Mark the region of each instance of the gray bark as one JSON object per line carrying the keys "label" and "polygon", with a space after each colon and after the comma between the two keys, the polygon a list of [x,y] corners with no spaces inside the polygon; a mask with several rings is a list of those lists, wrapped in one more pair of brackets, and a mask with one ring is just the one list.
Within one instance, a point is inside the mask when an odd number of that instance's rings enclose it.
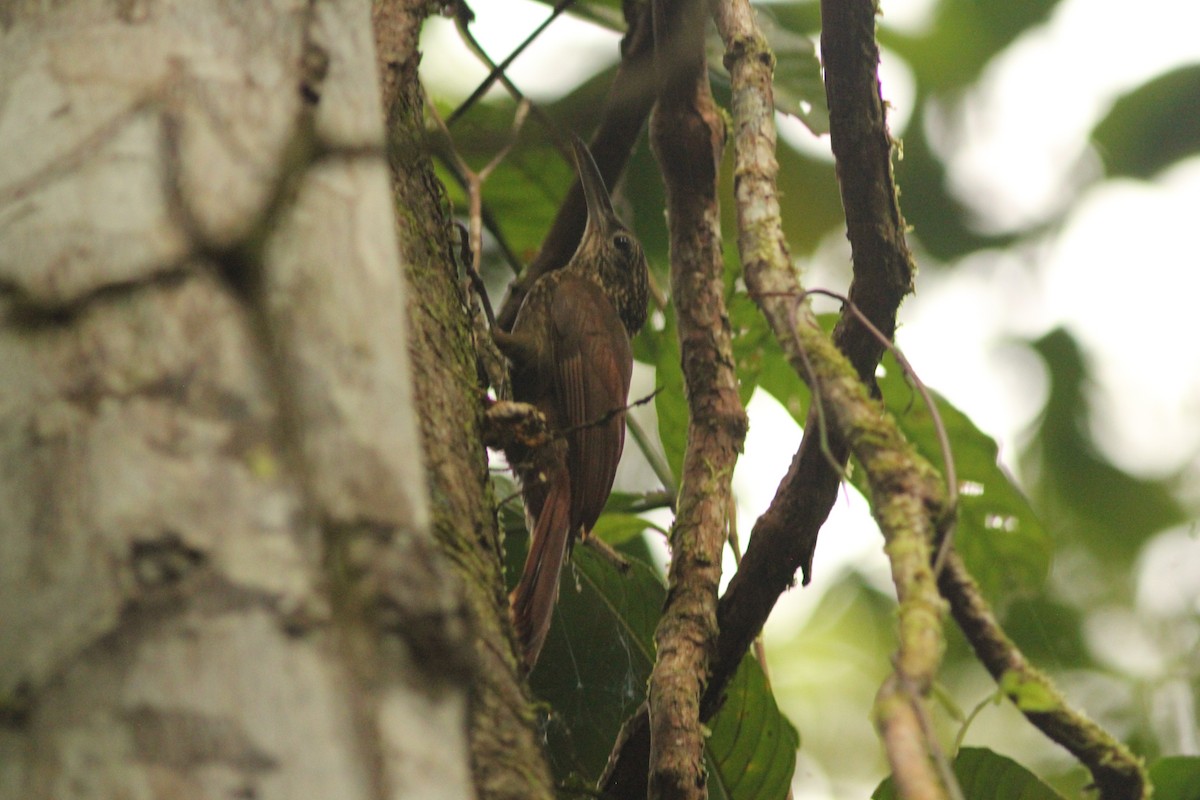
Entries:
{"label": "gray bark", "polygon": [[352,2],[10,2],[0,13],[0,798],[454,798],[471,796],[466,736],[466,671],[444,667],[471,661],[464,614],[432,540],[406,347],[405,299],[383,141],[368,5]]}

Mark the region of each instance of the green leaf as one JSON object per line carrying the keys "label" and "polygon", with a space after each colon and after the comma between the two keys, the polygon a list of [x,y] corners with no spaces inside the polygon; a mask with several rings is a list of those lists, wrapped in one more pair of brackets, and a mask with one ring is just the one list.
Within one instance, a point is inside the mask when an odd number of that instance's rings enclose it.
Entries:
{"label": "green leaf", "polygon": [[1023,0],[995,3],[972,0],[941,0],[936,4],[931,26],[915,36],[887,30],[886,6],[881,21],[886,25],[880,32],[880,42],[904,57],[916,74],[919,82],[928,90],[941,92],[960,88],[976,80],[992,59],[1026,31],[1048,19],[1058,4],[1058,0]]}
{"label": "green leaf", "polygon": [[783,26],[768,7],[759,5],[756,10],[760,26],[776,58],[773,89],[776,110],[797,117],[815,136],[829,133],[829,115],[820,63],[812,38]]}
{"label": "green leaf", "polygon": [[640,361],[651,364],[656,367],[655,384],[659,390],[655,398],[658,432],[665,456],[674,476],[681,476],[688,426],[688,410],[684,392],[684,383],[673,307],[669,306],[665,312],[665,321],[661,330],[655,330],[651,325],[646,326],[633,343],[635,357]]}
{"label": "green leaf", "polygon": [[653,529],[665,533],[661,527],[637,515],[624,513],[604,513],[599,519],[591,533],[606,543],[614,546],[625,543],[639,535],[647,529]]}
{"label": "green leaf", "polygon": [[[964,748],[958,754],[953,767],[966,800],[1062,800],[1062,796],[1021,765],[1009,758],[984,748]],[[889,777],[883,781],[872,795],[873,800],[896,800],[898,796]]]}
{"label": "green leaf", "polygon": [[1093,428],[1089,395],[1092,387],[1091,365],[1081,346],[1069,332],[1060,328],[1050,332],[1031,344],[1045,364],[1050,380],[1049,397],[1035,428],[1035,435],[1022,463],[1024,471],[1040,479],[1031,489],[1038,511],[1052,523],[1057,541],[1086,546],[1105,573],[1102,580],[1114,595],[1121,595],[1131,581],[1130,563],[1149,537],[1171,526],[1186,522],[1189,516],[1177,498],[1173,478],[1156,480],[1130,474],[1109,462],[1099,451],[1090,433]]}
{"label": "green leaf", "polygon": [[[777,400],[789,413],[798,424],[802,426],[806,423],[811,396],[807,386],[784,356],[774,336],[766,336],[761,345],[764,353],[761,369],[758,376],[760,386]],[[820,314],[817,320],[826,332],[832,331],[839,315],[835,314]]]}
{"label": "green leaf", "polygon": [[[549,707],[544,726],[547,750],[556,779],[564,782],[572,778],[593,784],[601,774],[620,727],[645,699],[645,689],[654,658],[653,632],[666,594],[663,581],[642,538],[633,538],[618,548],[630,564],[630,570],[622,575],[611,563],[587,546],[577,545],[562,573],[558,602],[542,653],[529,679],[534,694]],[[505,548],[511,551],[509,564],[515,578],[524,559],[523,540],[513,536]]]}
{"label": "green leaf", "polygon": [[710,770],[710,784],[716,782],[727,797],[737,800],[768,800],[787,797],[795,764],[800,735],[779,710],[758,662],[748,654],[742,661],[726,695],[724,703],[710,725],[711,731],[707,747]]}
{"label": "green leaf", "polygon": [[[564,568],[558,603],[543,652],[529,680],[535,695],[553,709],[545,725],[546,744],[556,778],[562,783],[594,783],[602,771],[621,725],[642,704],[654,657],[654,631],[667,594],[661,573],[653,564],[644,539],[635,537],[617,548],[630,561],[631,569],[624,574],[587,546],[575,546],[570,564]],[[725,702],[714,718],[706,748],[711,784],[733,799],[784,797],[794,765],[798,736],[777,705],[757,663],[747,655],[731,685]],[[506,545],[510,585],[514,584],[524,559],[525,537],[514,534]]]}
{"label": "green leaf", "polygon": [[765,319],[753,301],[743,293],[732,293],[727,301],[732,333],[732,349],[739,386],[739,396],[743,405],[747,404],[759,382],[760,375],[765,367],[769,368],[772,362],[782,361],[782,355]]}
{"label": "green leaf", "polygon": [[1024,712],[1049,712],[1061,707],[1062,703],[1049,686],[1039,680],[1024,680],[1019,672],[1012,670],[1007,670],[1001,677],[999,684],[1000,690]]}
{"label": "green leaf", "polygon": [[1189,65],[1158,77],[1120,98],[1093,133],[1093,139],[1103,158],[1109,175],[1148,179],[1166,167],[1200,151],[1200,65]]}
{"label": "green leaf", "polygon": [[[1043,584],[1049,569],[1051,543],[1032,507],[1010,476],[997,464],[998,446],[961,411],[931,390],[951,446],[959,483],[959,518],[953,543],[990,600],[1001,608],[1017,597],[1031,594]],[[941,449],[929,410],[903,373],[893,355],[888,353],[881,362],[885,373],[878,380],[886,404],[904,433],[922,456],[944,471]],[[860,470],[854,480],[866,482]]]}
{"label": "green leaf", "polygon": [[[1051,542],[1028,501],[1012,479],[998,464],[998,447],[995,441],[979,430],[966,415],[934,391],[930,389],[950,442],[959,482],[959,517],[954,543],[990,600],[1001,608],[1017,598],[1031,594],[1043,584],[1049,569]],[[883,373],[877,380],[887,408],[894,415],[901,430],[922,456],[939,468],[943,468],[941,449],[931,417],[919,394],[909,383],[894,356],[888,352],[882,361]],[[754,365],[758,385],[774,396],[801,426],[805,424],[810,400],[809,391],[783,356],[772,337],[765,336],[753,345],[762,351],[761,362]],[[860,469],[851,472],[853,484],[869,498],[866,476]],[[831,329],[837,315],[827,314],[819,317],[823,328]],[[736,321],[741,316],[734,310],[731,314]],[[739,357],[739,366],[750,360]]]}
{"label": "green leaf", "polygon": [[1149,772],[1154,791],[1154,800],[1200,800],[1200,757],[1192,756],[1175,756],[1158,759],[1150,766]]}

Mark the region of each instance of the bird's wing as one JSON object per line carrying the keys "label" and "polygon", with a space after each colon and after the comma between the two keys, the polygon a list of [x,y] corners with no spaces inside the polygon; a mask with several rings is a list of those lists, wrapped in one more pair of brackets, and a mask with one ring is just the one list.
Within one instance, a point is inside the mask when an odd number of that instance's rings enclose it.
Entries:
{"label": "bird's wing", "polygon": [[554,377],[561,427],[568,429],[568,465],[571,477],[572,509],[572,527],[581,526],[588,532],[593,527],[609,495],[623,446],[625,429],[624,415],[618,411],[626,405],[632,367],[632,355],[627,334],[615,309],[598,285],[584,279],[570,278],[562,281],[555,293],[551,314],[554,330]]}

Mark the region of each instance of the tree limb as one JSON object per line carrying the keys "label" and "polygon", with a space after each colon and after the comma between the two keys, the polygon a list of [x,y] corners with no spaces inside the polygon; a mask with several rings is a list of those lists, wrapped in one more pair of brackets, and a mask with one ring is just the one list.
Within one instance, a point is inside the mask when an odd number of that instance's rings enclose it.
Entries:
{"label": "tree limb", "polygon": [[[876,51],[872,35],[869,42],[854,44],[844,41],[846,25],[834,17],[824,25],[823,46],[833,142],[854,257],[850,300],[868,322],[890,339],[894,332],[896,312],[903,296],[910,290],[913,271],[892,181],[889,139],[875,75]],[[850,452],[839,430],[819,427],[819,406],[814,404],[805,425],[805,436],[768,509],[754,524],[743,564],[722,597],[718,616],[722,634],[714,667],[714,685],[734,669],[783,591],[792,586],[797,568],[803,571],[805,584],[810,579],[812,556],[820,528],[836,500],[840,473],[828,460],[844,466]],[[765,48],[744,50],[738,42],[761,37],[756,25],[727,2],[715,2],[714,11],[728,50],[726,60],[747,121],[737,126],[745,138],[746,163],[752,170],[738,181],[756,183],[758,174],[774,173],[775,133],[769,115],[773,109],[770,54]],[[845,310],[833,334],[834,344],[845,354],[864,383],[874,388],[874,372],[884,347],[863,320]],[[779,241],[781,263],[791,261],[786,242]],[[820,446],[823,432],[828,454]]]}
{"label": "tree limb", "polygon": [[979,659],[1007,696],[1036,728],[1073,754],[1091,773],[1101,800],[1126,800],[1149,797],[1149,781],[1143,765],[1128,749],[1097,724],[1070,706],[1048,676],[1029,663],[1019,649],[1002,630],[993,613],[958,554],[951,551],[938,578],[939,588],[950,604],[950,611]]}
{"label": "tree limb", "polygon": [[[921,742],[924,754],[934,749],[921,725],[915,725],[942,654],[941,605],[930,566],[930,547],[946,501],[936,471],[915,453],[892,421],[867,393],[867,382],[818,327],[792,266],[781,226],[777,189],[771,77],[773,58],[746,2],[738,0],[717,5],[718,26],[727,44],[727,61],[734,84],[735,168],[741,252],[747,287],[762,309],[790,362],[808,383],[832,424],[867,472],[873,511],[884,535],[899,600],[899,649],[895,658],[895,686],[911,709],[892,701],[877,704],[877,720],[888,744],[899,738]],[[911,280],[910,260],[903,245],[903,227],[888,179],[878,185],[878,158],[853,146],[863,143],[864,131],[834,122],[857,125],[862,107],[853,93],[844,98],[833,86],[840,85],[839,66],[854,74],[847,77],[848,89],[861,93],[863,62],[868,60],[871,77],[876,64],[873,4],[857,0],[845,3],[823,3],[826,65],[833,134],[857,277],[871,271],[901,296]],[[889,758],[901,784],[936,786],[935,798],[947,791],[928,759],[907,759],[901,750],[889,747]],[[886,205],[879,207],[877,191],[861,216],[853,188],[864,175],[863,189],[882,184],[890,190]],[[882,134],[882,156],[890,178],[890,146],[874,79],[870,105],[879,107],[877,134]],[[829,48],[845,49],[845,64]],[[848,137],[845,147],[837,143],[839,132]]]}
{"label": "tree limb", "polygon": [[408,307],[411,357],[430,491],[438,497],[432,526],[443,554],[462,576],[463,598],[471,617],[478,668],[473,686],[469,732],[475,791],[479,798],[553,798],[553,780],[539,741],[529,692],[519,677],[503,588],[504,578],[497,525],[491,501],[485,450],[479,446],[483,405],[477,390],[474,352],[466,300],[452,259],[454,229],[441,204],[427,150],[423,146],[422,102],[417,75],[417,33],[428,4],[409,0],[375,3],[372,10],[395,195],[398,207],[425,212],[397,214],[402,260],[410,287]]}
{"label": "tree limb", "polygon": [[705,14],[702,0],[657,0],[653,4],[658,103],[651,121],[651,143],[663,172],[667,200],[672,294],[677,315],[682,365],[689,407],[689,426],[675,522],[672,528],[668,600],[655,635],[658,656],[649,683],[650,737],[650,797],[706,798],[705,737],[700,715],[700,702],[717,636],[716,605],[733,470],[748,424],[738,395],[729,321],[724,302],[724,268],[717,197],[717,169],[724,142],[724,124],[710,94],[704,51]]}
{"label": "tree limb", "polygon": [[[817,534],[837,496],[840,471],[832,466],[821,445],[822,433],[836,464],[844,464],[851,451],[838,424],[823,430],[818,423],[819,403],[813,403],[803,441],[768,511],[756,522],[743,561],[720,600],[718,611],[719,636],[700,716],[709,720],[719,707],[725,688],[781,593],[792,585],[796,569],[803,569],[807,581]],[[782,235],[777,195],[772,77],[773,59],[747,3],[713,0],[712,9],[727,48],[726,63],[732,78],[737,155],[735,183],[739,214],[740,243],[747,279],[761,304],[768,293],[775,297],[766,304],[780,311],[774,322],[778,335],[793,342],[788,354],[804,375],[805,351],[794,344],[789,298],[798,303],[803,293],[791,270],[791,257]],[[891,258],[892,269],[878,269],[868,251],[856,250],[850,299],[876,327],[890,337],[894,331],[896,309],[912,278],[901,222],[885,228],[892,239],[899,237],[901,258]],[[855,176],[875,176],[843,183],[844,204],[854,209],[851,241],[871,232],[861,224],[861,209],[878,206],[880,194],[894,203],[889,149],[883,161],[872,157],[870,169],[855,171]],[[834,333],[834,343],[848,358],[862,383],[870,386],[883,346],[855,315],[845,314]],[[622,786],[644,761],[646,725],[637,717],[627,724],[623,745],[614,750],[603,786]],[[838,82],[830,104],[848,102],[867,106],[860,114],[867,126],[887,137],[876,82],[869,85],[874,95],[861,99],[861,81]],[[819,333],[806,304],[802,304],[812,333]],[[759,248],[770,256],[749,263]],[[899,220],[898,210],[884,214],[886,219]],[[822,397],[817,384],[812,384],[816,397]],[[845,159],[857,157],[841,148]]]}

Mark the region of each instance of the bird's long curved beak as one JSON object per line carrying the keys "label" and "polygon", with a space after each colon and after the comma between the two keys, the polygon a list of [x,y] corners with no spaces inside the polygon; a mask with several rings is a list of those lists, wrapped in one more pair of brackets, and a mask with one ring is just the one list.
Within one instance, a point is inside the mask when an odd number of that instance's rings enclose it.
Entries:
{"label": "bird's long curved beak", "polygon": [[591,232],[601,233],[613,223],[619,223],[601,174],[587,146],[576,136],[571,136],[577,168],[584,194],[588,212],[587,224],[584,236],[585,240]]}

